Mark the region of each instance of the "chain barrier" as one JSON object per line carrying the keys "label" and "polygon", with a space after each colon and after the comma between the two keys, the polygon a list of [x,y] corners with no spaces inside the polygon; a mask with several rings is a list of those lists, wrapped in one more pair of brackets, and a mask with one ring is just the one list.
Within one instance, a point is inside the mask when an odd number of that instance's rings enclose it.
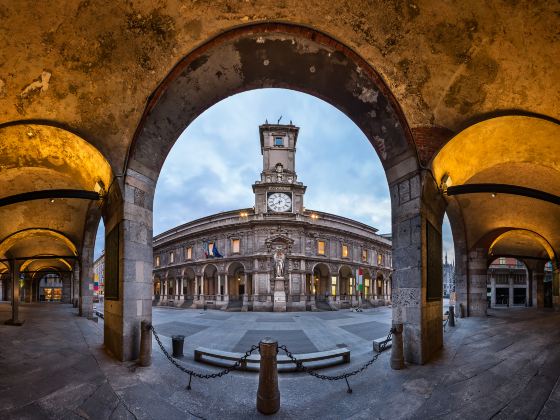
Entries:
{"label": "chain barrier", "polygon": [[232,371],[238,369],[241,365],[253,352],[260,347],[254,345],[238,360],[231,366],[228,367],[219,372],[214,373],[210,374],[202,374],[189,369],[185,367],[180,364],[167,352],[153,326],[152,324],[151,329],[153,334],[160,348],[169,361],[176,367],[183,372],[189,375],[189,382],[186,388],[187,390],[191,390],[191,382],[193,376],[200,379],[213,379],[221,377],[228,374]]}
{"label": "chain barrier", "polygon": [[348,393],[353,393],[347,378],[357,375],[368,368],[377,360],[380,355],[386,348],[388,342],[392,340],[393,328],[391,328],[386,338],[379,347],[379,351],[367,362],[359,368],[353,371],[344,373],[339,375],[325,375],[317,373],[316,371],[303,365],[303,362],[298,360],[288,349],[285,344],[278,346],[279,349],[284,351],[289,358],[296,363],[296,369],[304,372],[314,377],[322,380],[335,381],[344,379],[346,383]]}

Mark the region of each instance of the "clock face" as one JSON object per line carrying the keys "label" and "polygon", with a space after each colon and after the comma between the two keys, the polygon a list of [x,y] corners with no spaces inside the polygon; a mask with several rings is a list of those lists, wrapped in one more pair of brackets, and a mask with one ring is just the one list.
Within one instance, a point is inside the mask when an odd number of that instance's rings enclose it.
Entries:
{"label": "clock face", "polygon": [[287,212],[292,210],[292,202],[291,195],[287,193],[278,192],[274,193],[269,193],[267,200],[268,209],[275,212]]}

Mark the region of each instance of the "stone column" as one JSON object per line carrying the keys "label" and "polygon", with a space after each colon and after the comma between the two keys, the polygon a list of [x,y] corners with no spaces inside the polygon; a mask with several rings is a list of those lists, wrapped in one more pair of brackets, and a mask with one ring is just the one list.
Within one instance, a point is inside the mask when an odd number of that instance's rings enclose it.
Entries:
{"label": "stone column", "polygon": [[340,277],[339,273],[337,273],[336,278],[336,290],[335,288],[336,294],[336,301],[340,302]]}
{"label": "stone column", "polygon": [[486,316],[487,300],[486,301],[487,278],[487,254],[488,256],[487,249],[483,248],[477,248],[469,252],[468,275],[468,282],[469,286],[468,291],[468,316]]}
{"label": "stone column", "polygon": [[[221,276],[222,275],[218,274],[218,285],[217,296],[217,300],[222,300],[221,285]],[[226,278],[226,283],[227,281],[227,276]]]}
{"label": "stone column", "polygon": [[19,269],[21,264],[20,261],[12,260],[10,264],[11,274],[11,306],[12,308],[11,319],[5,321],[5,325],[12,325],[19,326],[24,323],[19,318],[20,291],[19,282]]}
{"label": "stone column", "polygon": [[225,296],[224,301],[228,302],[229,300],[229,279],[227,275],[228,274],[224,274],[225,282]]}
{"label": "stone column", "polygon": [[[426,266],[429,254],[434,258],[433,264],[442,264],[441,249],[429,249],[427,241],[428,222],[440,235],[445,205],[442,194],[430,174],[423,170],[409,170],[415,165],[413,157],[403,160],[386,171],[390,186],[392,208],[393,256],[394,271],[393,278],[393,324],[403,324],[404,357],[405,361],[418,364],[426,363],[443,345],[443,334],[442,321],[443,315],[442,298],[436,301],[427,301],[426,296],[428,281]],[[436,279],[441,285],[444,279]],[[439,251],[439,256],[434,255]]]}
{"label": "stone column", "polygon": [[552,272],[552,289],[553,297],[552,295],[553,301],[553,306],[557,312],[560,310],[560,270],[559,268],[555,268]]}
{"label": "stone column", "polygon": [[179,279],[179,300],[180,302],[184,302],[185,297],[184,294],[184,276],[181,276]]}
{"label": "stone column", "polygon": [[108,271],[110,263],[114,269],[114,278],[105,278],[106,287],[112,284],[119,294],[105,300],[104,327],[104,345],[117,359],[124,361],[138,359],[140,348],[140,331],[141,321],[152,322],[152,276],[153,270],[152,225],[152,210],[156,176],[149,177],[141,174],[129,166],[135,166],[130,162],[124,178],[119,178],[110,186],[104,208],[106,236],[112,243],[113,249],[109,248],[110,244],[106,242],[105,264]]}
{"label": "stone column", "polygon": [[248,294],[248,287],[249,289],[248,278],[247,273],[244,273],[244,285],[245,283],[244,292],[244,296],[245,298]]}
{"label": "stone column", "polygon": [[492,277],[491,280],[491,307],[494,308],[496,304],[496,282],[495,277]]}
{"label": "stone column", "polygon": [[199,298],[198,288],[199,280],[199,276],[195,274],[195,282],[194,287],[193,300],[198,300]]}
{"label": "stone column", "polygon": [[[62,273],[61,278],[63,287],[62,288],[62,303],[71,303],[71,297],[72,281],[70,273]],[[30,294],[33,294],[32,290]]]}
{"label": "stone column", "polygon": [[509,294],[508,299],[509,307],[512,307],[514,303],[514,282],[512,277],[510,277],[508,278]]}
{"label": "stone column", "polygon": [[88,263],[84,264],[83,263],[84,258],[82,258],[82,267],[78,267],[79,273],[80,282],[79,293],[79,316],[85,317],[89,319],[93,317],[93,286],[92,279],[93,269],[93,265]]}

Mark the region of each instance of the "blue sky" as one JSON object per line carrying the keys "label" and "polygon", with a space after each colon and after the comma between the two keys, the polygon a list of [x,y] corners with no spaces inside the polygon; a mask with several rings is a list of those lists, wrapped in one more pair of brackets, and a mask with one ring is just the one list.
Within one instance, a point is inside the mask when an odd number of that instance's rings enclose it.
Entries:
{"label": "blue sky", "polygon": [[[168,156],[157,183],[154,205],[154,235],[181,224],[213,213],[254,206],[254,198],[251,187],[252,183],[259,178],[262,167],[258,128],[266,120],[276,122],[281,115],[283,124],[291,122],[300,127],[296,157],[297,178],[307,186],[304,203],[307,208],[333,213],[357,220],[377,228],[380,233],[389,233],[391,229],[391,210],[387,181],[377,154],[362,132],[346,115],[327,103],[310,95],[283,89],[260,89],[235,95],[218,103],[199,116],[181,135]],[[454,259],[449,226],[444,224],[444,250],[448,249],[449,258]],[[96,243],[96,256],[101,253],[103,238],[102,225]]]}

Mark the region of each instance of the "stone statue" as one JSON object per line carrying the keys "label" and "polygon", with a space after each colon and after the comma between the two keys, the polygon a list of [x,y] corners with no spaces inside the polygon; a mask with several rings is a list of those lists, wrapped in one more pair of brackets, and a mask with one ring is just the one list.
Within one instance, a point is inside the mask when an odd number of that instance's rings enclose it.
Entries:
{"label": "stone statue", "polygon": [[283,251],[279,249],[274,253],[275,270],[275,274],[276,278],[279,278],[284,276],[284,269],[285,255]]}

